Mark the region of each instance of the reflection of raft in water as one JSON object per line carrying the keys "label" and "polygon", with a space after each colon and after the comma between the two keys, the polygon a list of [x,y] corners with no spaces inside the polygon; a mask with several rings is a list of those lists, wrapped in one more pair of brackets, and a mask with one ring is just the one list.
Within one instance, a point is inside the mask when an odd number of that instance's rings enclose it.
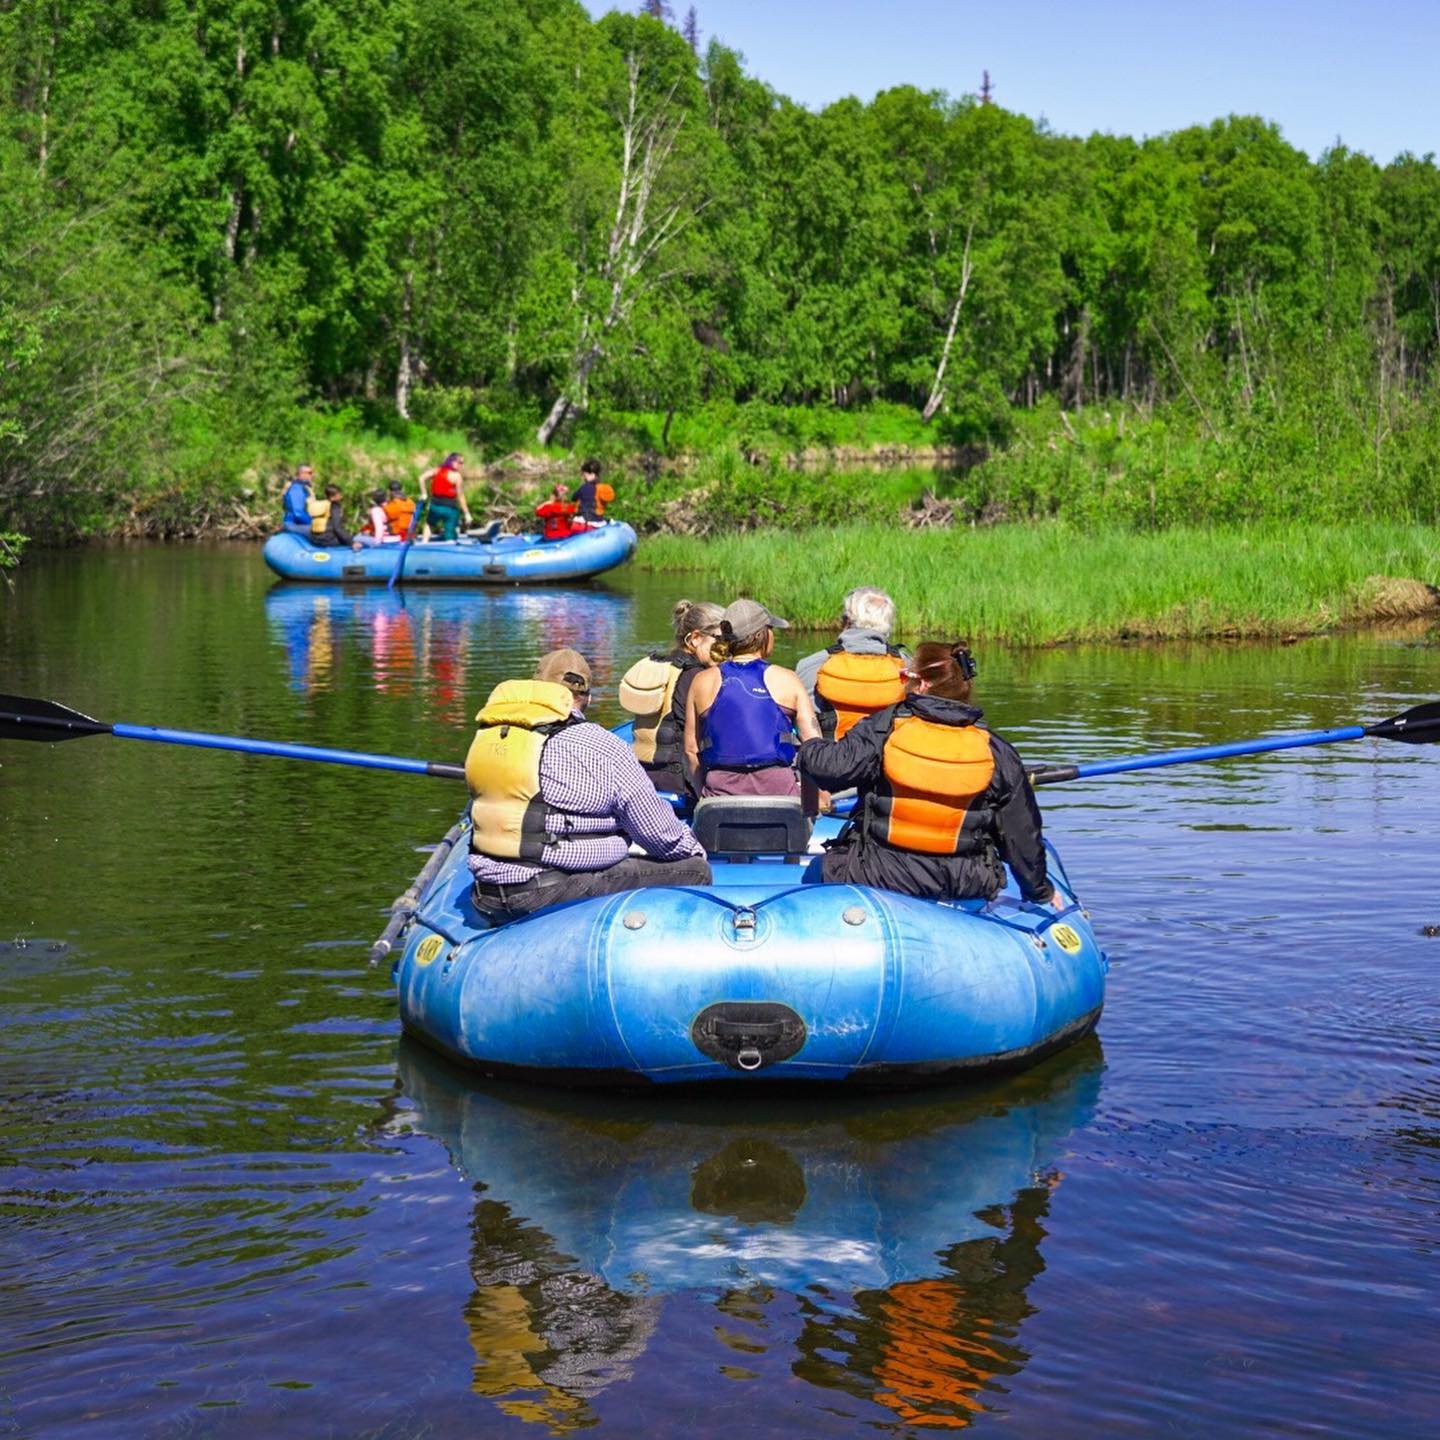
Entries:
{"label": "reflection of raft in water", "polygon": [[956,1428],[987,1408],[1000,1377],[1017,1372],[1029,1357],[1018,1341],[1030,1281],[1041,1271],[1045,1216],[1068,1135],[1090,1122],[1103,1073],[1094,1038],[999,1088],[832,1100],[820,1114],[804,1099],[773,1097],[743,1115],[711,1096],[639,1100],[513,1087],[478,1088],[464,1075],[412,1045],[402,1046],[399,1080],[413,1113],[395,1124],[437,1138],[477,1190],[470,1261],[475,1290],[463,1313],[476,1356],[474,1387],[512,1415],[564,1431],[595,1423],[591,1404],[606,1387],[627,1381],[655,1333],[666,1295],[699,1293],[717,1303],[717,1318],[730,1331],[755,1320],[759,1351],[784,1342],[763,1320],[772,1290],[797,1297],[801,1322],[791,1369],[800,1381],[867,1400],[911,1423]]}
{"label": "reflection of raft in water", "polygon": [[539,1229],[574,1268],[599,1277],[614,1289],[655,1293],[762,1283],[798,1293],[818,1284],[847,1292],[938,1275],[949,1247],[996,1233],[989,1207],[1006,1206],[1054,1166],[1066,1138],[1092,1116],[1101,1082],[1099,1043],[1095,1038],[998,1087],[832,1099],[821,1112],[804,1096],[772,1096],[740,1118],[723,1097],[699,1095],[656,1101],[524,1087],[484,1087],[414,1044],[402,1047],[401,1086],[416,1110],[415,1126],[443,1143],[459,1169],[515,1219]]}
{"label": "reflection of raft in water", "polygon": [[[542,541],[537,535],[503,535],[490,542],[469,539],[412,544],[405,557],[402,581],[411,584],[459,583],[480,585],[566,582],[593,577],[624,563],[633,553],[637,542],[634,530],[622,522],[606,522],[562,540]],[[327,583],[388,583],[395,571],[400,547],[386,544],[357,550],[316,547],[295,533],[283,532],[268,537],[262,553],[267,564],[285,579]]]}
{"label": "reflection of raft in water", "polygon": [[[733,854],[709,838],[712,827],[696,819],[711,855],[715,881],[708,887],[646,889],[555,906],[495,928],[472,906],[464,830],[424,892],[393,971],[405,1028],[447,1054],[492,1073],[574,1084],[832,1082],[899,1084],[1022,1067],[1089,1032],[1101,1012],[1107,961],[1052,849],[1052,875],[1072,903],[1063,912],[1022,902],[1012,886],[992,902],[932,902],[868,887],[820,884],[818,855],[788,853],[805,848],[804,834],[773,832],[772,854]],[[816,840],[835,833],[839,822],[826,819],[816,827]]]}

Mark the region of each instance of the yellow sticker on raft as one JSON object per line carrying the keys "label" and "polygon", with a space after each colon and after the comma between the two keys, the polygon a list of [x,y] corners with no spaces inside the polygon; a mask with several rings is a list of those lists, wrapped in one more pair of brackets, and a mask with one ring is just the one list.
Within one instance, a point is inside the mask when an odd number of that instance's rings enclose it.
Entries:
{"label": "yellow sticker on raft", "polygon": [[544,549],[534,548],[525,551],[521,558],[526,561],[534,561],[544,559],[547,553]]}
{"label": "yellow sticker on raft", "polygon": [[1063,924],[1052,927],[1049,933],[1062,950],[1068,954],[1076,954],[1082,947],[1082,940],[1080,936],[1072,927]]}
{"label": "yellow sticker on raft", "polygon": [[425,966],[433,962],[439,955],[444,943],[441,936],[431,935],[422,942],[415,953],[415,961],[417,965]]}

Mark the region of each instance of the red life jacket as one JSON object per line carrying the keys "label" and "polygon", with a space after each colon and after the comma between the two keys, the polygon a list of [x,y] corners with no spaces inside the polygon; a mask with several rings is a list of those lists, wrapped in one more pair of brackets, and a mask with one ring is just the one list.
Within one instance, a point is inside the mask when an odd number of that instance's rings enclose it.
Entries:
{"label": "red life jacket", "polygon": [[573,502],[552,500],[536,507],[535,513],[542,521],[542,539],[560,539],[567,538],[575,532],[571,519],[578,507]]}
{"label": "red life jacket", "polygon": [[455,499],[458,494],[454,472],[450,467],[442,465],[436,469],[431,481],[431,494],[433,498],[447,501]]}

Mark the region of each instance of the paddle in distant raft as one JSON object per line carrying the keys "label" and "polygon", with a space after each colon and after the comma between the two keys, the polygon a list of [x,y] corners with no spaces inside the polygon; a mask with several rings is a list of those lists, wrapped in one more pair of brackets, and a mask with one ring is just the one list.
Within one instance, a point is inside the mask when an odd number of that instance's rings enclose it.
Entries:
{"label": "paddle in distant raft", "polygon": [[[163,743],[427,775],[464,780],[464,766],[394,756],[96,720],[53,701],[0,693],[0,739],[55,742],[97,734]],[[1369,737],[1419,745],[1440,742],[1440,701],[1431,701],[1374,724],[1270,737],[1209,747],[1173,750],[1151,755],[1068,766],[1041,766],[1028,771],[1032,784],[1037,785],[1152,768],[1345,741]]]}

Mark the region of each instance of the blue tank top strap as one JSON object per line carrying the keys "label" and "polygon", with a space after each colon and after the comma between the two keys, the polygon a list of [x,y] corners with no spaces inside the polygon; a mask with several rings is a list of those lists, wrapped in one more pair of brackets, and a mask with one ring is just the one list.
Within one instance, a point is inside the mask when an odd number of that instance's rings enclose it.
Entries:
{"label": "blue tank top strap", "polygon": [[705,769],[750,770],[793,764],[797,748],[789,739],[793,729],[791,718],[771,695],[764,682],[767,661],[743,663],[725,660],[719,667],[721,683],[711,707],[701,719],[705,738],[700,753]]}

